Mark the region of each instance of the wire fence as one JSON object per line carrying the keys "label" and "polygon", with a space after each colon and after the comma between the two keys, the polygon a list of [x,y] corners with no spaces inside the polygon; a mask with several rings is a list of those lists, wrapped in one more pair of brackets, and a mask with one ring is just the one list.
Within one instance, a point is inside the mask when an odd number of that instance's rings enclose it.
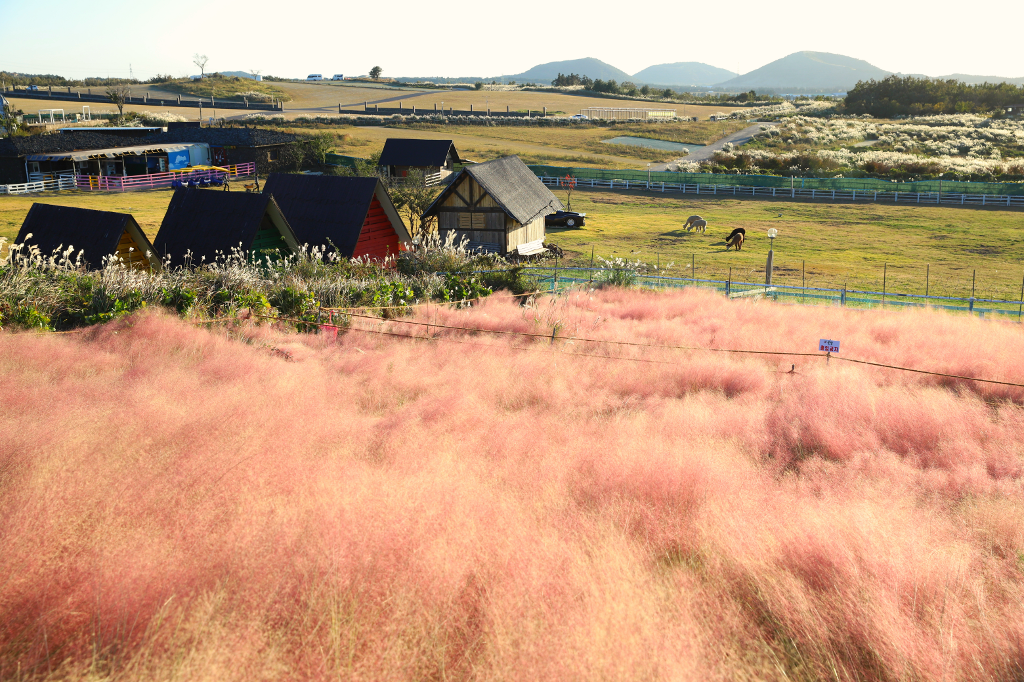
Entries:
{"label": "wire fence", "polygon": [[673,277],[643,273],[627,268],[545,267],[524,267],[523,272],[537,290],[557,290],[576,285],[590,286],[608,284],[616,284],[655,289],[682,289],[691,287],[716,290],[731,298],[763,298],[794,304],[839,306],[869,309],[876,308],[930,308],[981,316],[994,316],[1021,321],[1024,316],[1024,281],[1022,285],[1020,298],[1007,298],[965,297],[906,293],[884,290],[880,291],[842,287],[838,288],[782,284],[774,278],[771,284],[733,279],[731,274],[725,278],[691,277]]}
{"label": "wire fence", "polygon": [[835,178],[791,177],[767,175],[752,175],[717,173],[687,173],[667,171],[652,171],[625,169],[602,169],[530,165],[530,169],[539,177],[563,177],[570,175],[580,180],[617,180],[623,188],[627,180],[635,187],[637,183],[665,183],[670,186],[687,185],[772,188],[799,191],[833,191],[851,193],[855,190],[860,193],[875,192],[888,194],[901,193],[1024,196],[1024,183],[1018,182],[997,183],[944,180],[896,181],[874,178]]}

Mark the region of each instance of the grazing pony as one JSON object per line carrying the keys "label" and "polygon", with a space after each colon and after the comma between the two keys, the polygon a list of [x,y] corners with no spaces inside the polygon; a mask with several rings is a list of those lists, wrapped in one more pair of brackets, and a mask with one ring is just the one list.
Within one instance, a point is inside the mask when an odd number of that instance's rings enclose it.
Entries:
{"label": "grazing pony", "polygon": [[699,219],[692,222],[691,225],[692,229],[702,232],[706,233],[707,221],[703,219]]}
{"label": "grazing pony", "polygon": [[737,252],[742,249],[742,245],[745,239],[745,228],[736,228],[730,233],[726,239],[726,252],[730,247],[734,247]]}
{"label": "grazing pony", "polygon": [[701,216],[697,215],[690,215],[687,219],[683,227],[688,230],[692,229],[694,222],[703,220]]}

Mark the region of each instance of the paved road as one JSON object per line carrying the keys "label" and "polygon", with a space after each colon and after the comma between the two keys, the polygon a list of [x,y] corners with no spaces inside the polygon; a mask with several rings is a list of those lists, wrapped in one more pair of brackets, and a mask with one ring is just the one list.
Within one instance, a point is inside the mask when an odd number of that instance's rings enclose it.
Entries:
{"label": "paved road", "polygon": [[768,123],[757,123],[740,131],[727,136],[705,147],[698,149],[686,156],[669,163],[661,164],[652,164],[651,171],[662,171],[669,170],[669,166],[682,162],[699,162],[711,159],[715,152],[722,150],[725,144],[730,142],[738,146],[750,141],[756,133],[760,131],[762,125],[775,125]]}

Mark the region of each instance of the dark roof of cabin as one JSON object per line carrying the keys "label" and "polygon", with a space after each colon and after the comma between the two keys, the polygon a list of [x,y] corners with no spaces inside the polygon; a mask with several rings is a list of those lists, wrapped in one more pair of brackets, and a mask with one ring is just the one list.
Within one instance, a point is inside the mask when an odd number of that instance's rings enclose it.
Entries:
{"label": "dark roof of cabin", "polygon": [[215,262],[219,256],[228,256],[236,248],[249,249],[261,225],[263,217],[274,200],[270,194],[231,192],[193,188],[183,188],[175,190],[153,245],[159,258],[170,255],[172,267],[183,265],[185,254],[191,251],[191,265]]}
{"label": "dark roof of cabin", "polygon": [[64,152],[94,149],[105,149],[134,146],[191,143],[205,143],[216,146],[258,147],[293,143],[299,138],[293,134],[258,128],[189,128],[173,129],[163,133],[134,136],[103,133],[100,127],[96,132],[90,131],[31,135],[0,140],[0,156],[6,157],[30,154]]}
{"label": "dark roof of cabin", "polygon": [[311,176],[295,174],[272,173],[264,184],[264,192],[272,194],[291,226],[299,243],[314,246],[329,246],[328,241],[333,242],[344,257],[352,257],[379,181],[376,177]]}
{"label": "dark roof of cabin", "polygon": [[73,245],[75,257],[81,251],[86,264],[93,268],[102,268],[104,257],[117,253],[120,238],[130,221],[135,221],[130,214],[54,205],[33,203],[14,243],[26,243],[38,247],[42,255],[49,256],[58,249],[64,250]]}
{"label": "dark roof of cabin", "polygon": [[457,151],[452,140],[439,140],[396,138],[387,138],[379,162],[381,166],[438,167],[445,165],[447,157],[450,151],[456,162],[460,161]]}
{"label": "dark roof of cabin", "polygon": [[471,176],[502,209],[521,224],[529,223],[540,215],[545,215],[564,209],[563,205],[528,167],[516,156],[508,156],[491,161],[466,167],[460,174],[426,211],[423,215],[432,215],[440,202],[450,194],[459,183],[463,173]]}

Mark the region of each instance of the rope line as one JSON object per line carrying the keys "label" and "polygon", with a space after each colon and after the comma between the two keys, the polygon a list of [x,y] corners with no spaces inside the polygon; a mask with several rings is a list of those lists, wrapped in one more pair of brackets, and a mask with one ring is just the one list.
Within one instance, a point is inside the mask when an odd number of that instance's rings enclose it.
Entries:
{"label": "rope line", "polygon": [[831,358],[843,361],[897,370],[958,379],[1024,388],[1024,384],[995,380],[970,377],[966,376],[904,367],[850,358],[841,357],[833,355]]}
{"label": "rope line", "polygon": [[[717,352],[812,357],[824,357],[819,353],[771,351],[738,349],[710,348],[705,347],[674,345],[656,344],[587,338],[571,336],[565,339],[569,340],[590,343],[675,350],[687,350]],[[369,315],[361,315],[350,312],[349,317],[378,320],[382,323],[387,322],[440,328],[471,332],[550,339],[553,335],[507,330],[496,330],[480,328],[476,328],[399,319],[384,319]]]}

